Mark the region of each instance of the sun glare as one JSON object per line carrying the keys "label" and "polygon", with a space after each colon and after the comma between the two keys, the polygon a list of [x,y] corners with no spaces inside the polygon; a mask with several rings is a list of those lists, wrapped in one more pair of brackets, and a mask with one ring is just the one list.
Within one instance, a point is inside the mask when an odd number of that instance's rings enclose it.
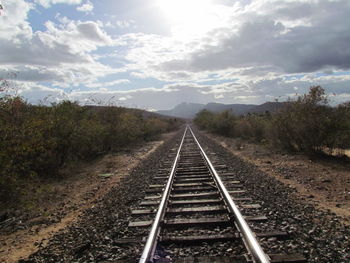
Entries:
{"label": "sun glare", "polygon": [[214,14],[213,10],[214,6],[210,0],[157,0],[157,5],[166,18],[171,24],[173,33],[180,36],[189,37],[202,34],[208,31],[214,27],[219,23],[218,17]]}

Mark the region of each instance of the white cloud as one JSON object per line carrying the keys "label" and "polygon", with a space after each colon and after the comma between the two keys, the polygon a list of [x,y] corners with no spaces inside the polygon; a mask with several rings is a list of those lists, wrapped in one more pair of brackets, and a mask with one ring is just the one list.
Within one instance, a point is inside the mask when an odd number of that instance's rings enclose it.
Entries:
{"label": "white cloud", "polygon": [[128,95],[124,97],[120,97],[119,100],[120,101],[125,101],[132,98],[132,96]]}
{"label": "white cloud", "polygon": [[68,100],[69,98],[67,94],[62,90],[60,89],[47,87],[42,85],[30,83],[20,82],[16,82],[20,89],[18,95],[22,96],[24,98],[30,103],[38,104],[40,103],[47,104],[54,103],[58,103],[63,100]]}
{"label": "white cloud", "polygon": [[108,82],[98,82],[85,84],[85,86],[89,87],[90,88],[107,87],[115,86],[118,85],[122,84],[126,84],[130,83],[130,80],[126,79],[120,79],[116,80]]}
{"label": "white cloud", "polygon": [[117,28],[126,29],[132,27],[136,28],[136,23],[135,21],[131,19],[132,20],[125,20],[107,21],[104,25],[105,27],[110,28]]}
{"label": "white cloud", "polygon": [[0,51],[0,65],[7,67],[7,71],[14,71],[19,72],[18,77],[20,79],[30,81],[53,81],[58,86],[60,82],[65,85],[70,83],[75,85],[79,83],[86,82],[113,72],[114,74],[117,70],[96,61],[91,53],[99,47],[112,45],[113,41],[109,35],[101,29],[98,23],[93,21],[72,21],[68,20],[63,24],[57,25],[50,21],[45,22],[47,31],[38,31],[29,36],[24,37],[20,35],[15,36],[20,40],[16,45],[11,39],[0,39],[1,50]]}
{"label": "white cloud", "polygon": [[87,13],[91,13],[94,8],[93,3],[88,0],[85,3],[75,9],[78,11]]}
{"label": "white cloud", "polygon": [[76,5],[81,4],[82,0],[35,0],[35,3],[37,3],[41,5],[46,8],[52,7],[50,6],[52,5],[59,4],[63,4]]}
{"label": "white cloud", "polygon": [[170,36],[165,36],[146,34],[129,34],[122,37],[128,44],[129,49],[126,58],[130,62],[129,68],[134,71],[133,75],[142,78],[147,78],[151,77],[165,81],[196,81],[207,78],[211,74],[226,75],[234,71],[237,77],[246,77],[251,74],[245,69],[252,68],[255,75],[273,72],[280,74],[291,73],[301,73],[337,69],[345,70],[350,68],[350,52],[347,47],[350,40],[349,22],[350,2],[345,0],[311,1],[298,0],[288,1],[258,0],[260,1],[246,1],[242,4],[237,3],[232,6],[219,7],[217,16],[227,23],[218,26],[205,34],[191,38],[181,38],[175,34]]}
{"label": "white cloud", "polygon": [[182,102],[191,102],[202,103],[217,102],[229,104],[236,103],[241,103],[258,104],[277,99],[280,101],[286,100],[289,96],[295,96],[296,92],[300,94],[306,93],[311,85],[319,84],[326,88],[327,93],[331,94],[334,93],[338,96],[331,96],[331,100],[335,103],[343,102],[349,98],[348,88],[350,84],[350,80],[345,78],[341,81],[335,82],[330,79],[326,79],[322,77],[313,77],[309,76],[289,83],[282,78],[266,80],[262,79],[248,83],[231,82],[227,83],[212,85],[203,85],[191,83],[178,83],[166,85],[161,88],[147,88],[131,90],[110,90],[102,87],[98,89],[85,91],[75,90],[74,89],[70,92],[65,92],[61,89],[46,88],[40,85],[30,84],[27,82],[20,85],[25,85],[25,89],[19,94],[29,99],[33,103],[37,103],[44,100],[47,102],[57,102],[64,99],[69,99],[73,101],[78,101],[83,104],[96,104],[115,105],[140,108],[145,109],[170,109]]}
{"label": "white cloud", "polygon": [[[283,1],[265,0],[242,0],[233,2],[228,0],[213,0],[214,5],[210,11],[211,21],[218,21],[192,35],[188,33],[195,29],[195,23],[181,33],[181,25],[171,28],[170,33],[165,35],[147,33],[143,32],[122,34],[113,38],[104,29],[114,32],[131,32],[136,22],[128,17],[114,17],[109,22],[93,21],[76,21],[66,17],[56,16],[57,22],[47,21],[45,30],[33,32],[28,19],[28,14],[37,4],[47,8],[55,4],[62,3],[80,6],[70,8],[85,12],[91,12],[94,6],[90,0],[36,0],[32,3],[22,0],[12,0],[4,5],[6,15],[0,16],[0,77],[14,71],[18,72],[17,79],[25,84],[26,90],[22,93],[33,100],[45,97],[50,91],[55,96],[67,96],[74,100],[88,101],[91,96],[96,96],[103,101],[112,99],[124,105],[155,109],[170,108],[183,101],[190,101],[204,103],[215,101],[225,103],[260,103],[278,97],[284,98],[290,94],[307,92],[309,86],[320,84],[330,92],[334,92],[346,98],[349,93],[350,76],[346,72],[350,67],[350,50],[347,46],[350,42],[350,21],[348,17],[350,10],[350,2],[343,0],[326,0],[322,1],[292,0]],[[133,78],[148,81],[152,79],[169,83],[162,88],[151,88],[126,91],[116,91],[108,88],[128,83],[132,84]],[[132,78],[100,82],[106,75],[126,71]],[[53,86],[62,88],[71,87],[74,91],[63,94],[61,89],[47,88],[39,85],[47,81]],[[89,91],[78,91],[73,89],[85,85]],[[315,73],[326,71],[328,75]],[[28,86],[33,82],[33,90]]]}
{"label": "white cloud", "polygon": [[127,28],[133,25],[134,23],[135,25],[135,21],[133,20],[118,20],[117,22],[116,20],[116,25],[121,28]]}
{"label": "white cloud", "polygon": [[33,8],[33,4],[20,0],[13,0],[11,1],[7,1],[4,3],[2,3],[3,8],[2,12],[0,16],[0,41],[3,39],[8,40],[12,40],[12,41],[16,40],[16,44],[19,41],[17,37],[22,36],[20,37],[29,38],[32,34],[32,30],[27,20],[28,16],[28,12]]}

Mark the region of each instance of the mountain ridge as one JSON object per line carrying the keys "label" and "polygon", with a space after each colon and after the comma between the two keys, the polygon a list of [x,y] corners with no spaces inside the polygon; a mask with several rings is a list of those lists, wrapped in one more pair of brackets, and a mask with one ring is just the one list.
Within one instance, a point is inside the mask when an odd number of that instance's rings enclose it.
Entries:
{"label": "mountain ridge", "polygon": [[228,110],[237,115],[244,115],[248,113],[263,113],[267,111],[271,112],[275,112],[282,108],[284,104],[283,102],[267,102],[259,105],[255,104],[231,104],[213,103],[215,102],[205,104],[184,102],[177,105],[171,110],[159,110],[155,112],[162,115],[190,119],[194,118],[197,113],[205,109],[214,112],[220,112]]}

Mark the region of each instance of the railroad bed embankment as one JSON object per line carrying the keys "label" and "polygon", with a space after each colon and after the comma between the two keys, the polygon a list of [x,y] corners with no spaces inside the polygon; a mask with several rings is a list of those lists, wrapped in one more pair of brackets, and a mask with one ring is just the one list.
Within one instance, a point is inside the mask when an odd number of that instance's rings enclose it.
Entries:
{"label": "railroad bed embankment", "polygon": [[0,262],[15,262],[26,257],[44,247],[54,235],[63,231],[83,218],[85,218],[85,211],[99,204],[106,194],[110,192],[112,188],[117,187],[139,164],[175,135],[175,133],[162,134],[160,139],[156,141],[152,141],[130,147],[125,147],[122,151],[115,153],[106,155],[90,162],[81,162],[74,166],[66,168],[63,172],[64,176],[59,180],[47,182],[46,185],[40,184],[40,188],[46,188],[49,190],[41,193],[37,198],[33,197],[35,204],[31,212],[19,210],[7,220],[0,225]]}
{"label": "railroad bed embankment", "polygon": [[[105,260],[133,259],[129,262],[135,262],[135,257],[141,253],[143,247],[116,243],[115,240],[129,237],[128,223],[132,220],[131,207],[135,207],[139,201],[143,199],[150,178],[156,174],[160,167],[159,160],[178,145],[181,135],[181,131],[177,136],[176,140],[168,141],[161,146],[132,170],[131,174],[123,179],[119,185],[113,188],[92,207],[88,209],[68,228],[51,238],[46,247],[42,247],[37,253],[31,256],[27,262],[96,262]],[[289,244],[294,250],[304,254],[310,262],[348,262],[350,258],[348,252],[350,232],[349,228],[343,224],[339,218],[330,212],[323,211],[294,194],[296,189],[287,186],[276,179],[269,176],[252,164],[233,154],[211,139],[204,135],[196,132],[199,140],[206,151],[214,153],[221,161],[227,165],[229,171],[236,174],[246,189],[249,196],[260,201],[267,211],[267,216],[293,233],[293,243]]]}
{"label": "railroad bed embankment", "polygon": [[[322,209],[306,200],[305,197],[297,192],[296,188],[284,183],[273,177],[268,175],[257,166],[246,160],[241,156],[233,155],[232,152],[220,145],[218,141],[213,139],[200,132],[199,141],[205,145],[210,149],[220,155],[230,168],[235,170],[251,196],[263,201],[265,206],[270,212],[272,217],[278,222],[287,223],[289,229],[293,229],[293,236],[296,238],[293,246],[303,248],[304,254],[309,262],[349,262],[350,256],[348,247],[350,246],[350,227],[344,223],[343,217],[338,216],[328,209]],[[293,172],[288,174],[293,177]],[[279,167],[283,170],[283,164]]]}
{"label": "railroad bed embankment", "polygon": [[287,187],[295,189],[295,195],[302,199],[306,202],[326,211],[329,210],[337,215],[346,224],[350,225],[350,164],[349,160],[328,156],[317,156],[311,157],[304,154],[293,154],[281,151],[273,148],[268,145],[250,143],[240,139],[230,138],[206,133],[207,136],[214,140],[230,152],[255,166],[271,177],[275,178]]}

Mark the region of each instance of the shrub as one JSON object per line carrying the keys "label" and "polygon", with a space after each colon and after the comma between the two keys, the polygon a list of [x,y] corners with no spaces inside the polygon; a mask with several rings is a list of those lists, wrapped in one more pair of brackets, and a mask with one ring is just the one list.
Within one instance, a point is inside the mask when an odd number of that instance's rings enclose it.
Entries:
{"label": "shrub", "polygon": [[328,100],[323,89],[319,86],[310,87],[310,93],[298,97],[297,100],[288,102],[287,106],[274,116],[273,121],[273,127],[272,132],[275,137],[275,143],[279,144],[283,147],[290,150],[302,151],[310,153],[315,152],[322,152],[336,131],[337,122],[334,116],[336,110],[328,106]]}
{"label": "shrub", "polygon": [[267,128],[268,122],[268,115],[247,114],[249,115],[243,116],[241,117],[239,121],[237,121],[236,126],[236,137],[239,137],[248,140],[256,142],[262,142],[266,137]]}
{"label": "shrub", "polygon": [[236,116],[235,116],[229,111],[226,111],[212,115],[215,117],[212,120],[211,131],[212,131],[221,135],[228,136],[233,136],[235,133],[235,128]]}
{"label": "shrub", "polygon": [[259,142],[263,139],[265,135],[266,125],[265,117],[254,114],[250,114],[243,116],[238,117],[229,111],[225,111],[220,113],[214,113],[204,110],[199,112],[194,120],[195,124],[197,124],[200,128],[205,129],[211,132],[222,135],[230,137],[238,137],[250,140]]}
{"label": "shrub", "polygon": [[310,153],[324,153],[325,149],[331,152],[335,149],[350,149],[350,102],[346,103],[330,108],[328,99],[323,88],[319,86],[312,86],[308,94],[300,96],[294,100],[289,99],[281,110],[275,113],[271,114],[267,112],[264,114],[249,114],[238,117],[227,111],[220,113],[214,113],[204,110],[198,113],[194,121],[200,128],[222,135],[240,138],[257,142],[266,142],[288,150]]}
{"label": "shrub", "polygon": [[215,114],[207,110],[201,110],[196,116],[194,120],[194,123],[200,127],[200,128],[208,130],[211,130],[212,128],[213,123]]}
{"label": "shrub", "polygon": [[5,97],[0,98],[0,198],[9,198],[9,193],[14,193],[19,182],[33,177],[44,178],[56,176],[60,168],[68,162],[91,158],[102,152],[115,151],[124,146],[145,140],[155,139],[160,133],[178,128],[181,123],[176,120],[157,117],[144,118],[141,111],[117,107],[83,107],[74,102],[66,101],[49,106],[29,104],[19,97]]}

